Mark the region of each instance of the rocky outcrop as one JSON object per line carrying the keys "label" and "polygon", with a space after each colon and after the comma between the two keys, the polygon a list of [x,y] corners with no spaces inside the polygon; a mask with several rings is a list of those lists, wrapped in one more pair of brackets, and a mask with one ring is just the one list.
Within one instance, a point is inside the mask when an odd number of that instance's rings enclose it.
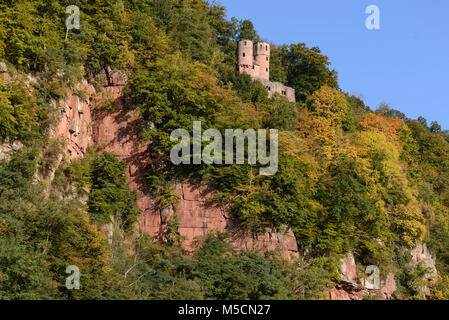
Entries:
{"label": "rocky outcrop", "polygon": [[[113,104],[110,107],[122,108],[120,97],[127,78],[122,72],[108,68],[102,74],[105,83],[97,93],[94,87],[85,80],[77,85],[74,91],[68,93],[66,97],[58,102],[54,101],[54,108],[60,110],[60,115],[56,126],[50,133],[50,138],[61,140],[63,144],[63,148],[62,152],[66,157],[67,161],[70,162],[75,158],[83,157],[88,147],[94,141],[93,137],[98,137],[101,141],[103,133],[108,136],[108,132],[97,132],[94,135],[92,131],[93,119],[93,106],[99,107],[109,101]],[[109,133],[117,135],[124,132],[117,132]],[[101,110],[95,114],[102,115]]]}
{"label": "rocky outcrop", "polygon": [[[116,105],[119,111],[114,112],[102,111],[95,115],[94,132],[94,139],[95,143],[104,147],[106,151],[114,152],[119,159],[125,160],[129,163],[128,172],[128,183],[131,188],[138,191],[138,205],[142,212],[139,221],[140,228],[155,239],[159,239],[164,233],[166,225],[175,212],[175,208],[169,208],[165,210],[159,210],[152,195],[145,187],[145,169],[150,160],[150,154],[149,145],[140,143],[140,134],[143,123],[133,110],[127,110],[121,98],[117,96]],[[176,214],[179,220],[178,229],[180,235],[184,238],[183,245],[187,251],[192,251],[196,248],[198,241],[210,232],[221,232],[228,231],[232,236],[231,241],[236,247],[241,248],[265,251],[270,250],[279,250],[283,258],[292,259],[298,256],[296,240],[291,230],[287,230],[285,234],[268,230],[263,234],[254,234],[241,230],[231,219],[229,213],[213,204],[210,200],[213,193],[206,184],[198,184],[186,182],[177,184],[175,191],[179,198],[176,210]]]}
{"label": "rocky outcrop", "polygon": [[[61,140],[63,144],[63,153],[69,162],[75,158],[83,157],[88,147],[91,143],[92,135],[91,126],[92,120],[91,111],[92,107],[91,98],[95,91],[95,89],[85,81],[84,81],[77,86],[78,91],[83,92],[82,96],[69,92],[65,99],[59,101],[60,114],[57,126],[52,130],[50,135],[52,138]],[[55,108],[58,108],[55,101]]]}
{"label": "rocky outcrop", "polygon": [[179,223],[178,228],[179,233],[184,239],[183,245],[186,250],[192,252],[197,248],[200,241],[210,232],[229,232],[230,236],[230,243],[236,247],[242,249],[265,251],[278,251],[286,259],[292,260],[298,257],[298,252],[296,240],[291,230],[287,228],[285,232],[275,232],[268,228],[264,234],[255,234],[242,229],[233,220],[227,211],[214,204],[211,200],[213,192],[206,183],[202,183],[194,184],[192,182],[178,184],[175,191],[180,199],[176,209],[172,208],[160,211],[154,210],[148,210],[141,216],[140,223],[141,227],[148,233],[157,239],[164,231],[164,226],[176,211]]}
{"label": "rocky outcrop", "polygon": [[391,272],[389,272],[386,277],[385,279],[381,279],[380,288],[380,292],[381,294],[384,298],[389,300],[394,299],[394,293],[397,289],[395,278],[394,274]]}
{"label": "rocky outcrop", "polygon": [[341,260],[341,266],[340,271],[341,281],[344,282],[351,284],[356,285],[358,280],[357,271],[357,267],[355,261],[354,255],[350,252]]}
{"label": "rocky outcrop", "polygon": [[[84,84],[89,94],[89,99],[85,100],[70,94],[65,101],[61,119],[54,133],[54,137],[62,137],[67,141],[64,151],[69,160],[82,156],[88,145],[92,143],[102,147],[107,151],[115,153],[119,159],[127,161],[129,165],[127,172],[129,188],[136,190],[138,195],[138,205],[142,212],[139,221],[140,229],[150,235],[155,239],[159,239],[165,230],[168,220],[175,211],[173,207],[162,211],[156,207],[154,198],[145,186],[145,178],[146,168],[149,163],[151,150],[149,144],[141,143],[141,134],[144,123],[138,115],[126,102],[122,96],[122,92],[127,80],[127,76],[117,70],[107,69],[103,73],[104,83],[98,92],[94,92],[94,87]],[[228,232],[233,236],[230,240],[232,244],[239,248],[251,249],[264,251],[271,250],[279,251],[284,258],[291,259],[298,257],[296,240],[291,230],[286,228],[285,232],[276,232],[268,228],[264,234],[254,234],[241,229],[232,220],[229,213],[213,204],[210,200],[213,193],[206,184],[199,184],[186,181],[177,185],[175,190],[179,197],[176,213],[179,220],[178,229],[180,235],[184,238],[183,245],[187,251],[193,251],[201,239],[210,232]]]}
{"label": "rocky outcrop", "polygon": [[57,116],[57,123],[55,127],[50,128],[50,139],[58,145],[61,149],[55,163],[51,163],[49,169],[44,174],[44,178],[49,181],[53,180],[56,170],[60,165],[63,159],[69,163],[74,159],[83,157],[92,141],[92,132],[91,128],[92,120],[92,96],[95,91],[94,87],[90,85],[86,80],[77,85],[76,90],[79,94],[73,92],[69,92],[66,97],[57,101],[52,101],[52,107],[60,112]]}
{"label": "rocky outcrop", "polygon": [[346,282],[336,283],[334,288],[329,291],[329,300],[362,300],[364,297],[372,295],[370,291],[362,287],[359,287]]}
{"label": "rocky outcrop", "polygon": [[0,78],[4,80],[9,80],[11,77],[9,73],[8,74],[8,69],[6,63],[4,61],[0,61]]}
{"label": "rocky outcrop", "polygon": [[[341,261],[340,274],[341,280],[329,293],[330,300],[358,300],[368,295],[381,297],[384,299],[394,299],[394,293],[397,288],[394,273],[388,272],[386,276],[380,278],[380,290],[367,289],[364,284],[364,280],[358,278],[358,274],[364,274],[366,270],[357,270],[357,266],[354,257],[352,253],[348,253]],[[425,244],[419,244],[410,250],[411,260],[405,267],[410,271],[412,271],[419,265],[427,269],[427,272],[422,279],[430,283],[436,281],[438,276],[437,270],[435,266],[435,262]],[[424,298],[430,295],[429,287],[424,285],[419,288],[420,295]]]}
{"label": "rocky outcrop", "polygon": [[428,271],[425,275],[425,280],[430,281],[435,281],[438,275],[437,270],[435,266],[435,261],[432,256],[426,245],[427,244],[417,244],[411,251],[412,258],[410,264],[412,266],[416,266],[421,263],[422,263],[424,267],[428,269]]}
{"label": "rocky outcrop", "polygon": [[[432,256],[426,245],[427,244],[418,244],[410,251],[412,258],[410,262],[406,267],[414,270],[417,266],[421,266],[425,268],[427,272],[424,274],[423,279],[425,282],[429,283],[437,281],[438,275],[437,270],[435,266],[435,261]],[[419,293],[422,298],[427,298],[430,294],[430,288],[426,285],[422,285],[419,289]]]}
{"label": "rocky outcrop", "polygon": [[366,270],[358,270],[354,256],[351,252],[341,259],[340,274],[341,282],[336,283],[334,288],[329,291],[329,296],[330,300],[360,300],[367,296],[376,297],[389,300],[394,298],[393,294],[396,290],[396,284],[393,272],[388,272],[384,278],[380,277],[380,286],[376,289],[370,289],[370,287],[365,284],[365,280],[359,278],[359,273],[364,274]]}
{"label": "rocky outcrop", "polygon": [[6,63],[4,61],[0,61],[0,73],[7,73],[8,71]]}
{"label": "rocky outcrop", "polygon": [[11,153],[20,150],[23,146],[23,144],[19,141],[13,141],[5,140],[4,142],[0,144],[0,161],[9,159]]}

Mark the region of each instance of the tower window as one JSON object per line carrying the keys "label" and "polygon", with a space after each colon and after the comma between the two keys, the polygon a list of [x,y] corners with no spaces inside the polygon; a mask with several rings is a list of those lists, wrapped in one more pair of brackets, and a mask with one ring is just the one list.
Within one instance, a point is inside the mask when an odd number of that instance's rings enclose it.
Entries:
{"label": "tower window", "polygon": [[245,47],[247,44],[247,42],[245,40],[244,43]]}
{"label": "tower window", "polygon": [[243,57],[247,56],[245,55],[247,54],[243,53]]}
{"label": "tower window", "polygon": [[266,68],[266,72],[268,72],[268,68]]}
{"label": "tower window", "polygon": [[266,61],[270,60],[268,59],[270,58],[266,57]]}
{"label": "tower window", "polygon": [[266,46],[266,51],[268,51],[268,46]]}

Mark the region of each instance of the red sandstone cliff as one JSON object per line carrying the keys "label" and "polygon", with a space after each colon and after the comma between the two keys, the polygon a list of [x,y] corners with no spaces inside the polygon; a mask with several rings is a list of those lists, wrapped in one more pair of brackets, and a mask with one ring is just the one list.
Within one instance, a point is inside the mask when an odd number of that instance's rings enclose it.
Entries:
{"label": "red sandstone cliff", "polygon": [[[149,153],[149,145],[141,143],[140,134],[143,123],[136,112],[129,108],[122,97],[122,91],[127,80],[126,76],[118,71],[108,70],[105,83],[97,92],[86,82],[79,85],[89,93],[89,98],[82,99],[77,96],[69,94],[62,104],[63,108],[60,120],[52,135],[55,138],[61,138],[65,140],[64,152],[69,161],[74,158],[83,156],[87,146],[93,144],[102,146],[106,151],[114,152],[119,159],[126,160],[129,165],[127,172],[129,186],[138,192],[138,205],[142,212],[139,218],[139,229],[149,234],[156,239],[162,234],[169,218],[173,213],[173,209],[159,210],[155,207],[154,199],[145,187],[145,168],[150,158]],[[278,250],[284,258],[291,259],[298,257],[298,253],[296,241],[292,231],[288,228],[285,234],[274,232],[268,228],[265,234],[253,234],[243,230],[236,225],[227,212],[211,203],[209,199],[213,193],[204,182],[198,184],[186,181],[178,184],[175,189],[179,197],[176,213],[179,220],[178,231],[184,238],[183,246],[189,251],[193,251],[198,241],[208,233],[218,231],[227,231],[232,235],[231,243],[239,248],[263,250]],[[106,103],[110,108],[103,107]]]}

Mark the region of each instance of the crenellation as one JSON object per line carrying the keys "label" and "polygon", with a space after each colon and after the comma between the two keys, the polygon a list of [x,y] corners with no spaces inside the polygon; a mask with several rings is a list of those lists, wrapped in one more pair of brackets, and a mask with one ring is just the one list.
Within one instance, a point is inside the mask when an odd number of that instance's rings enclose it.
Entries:
{"label": "crenellation", "polygon": [[262,41],[255,44],[250,40],[245,40],[245,39],[238,42],[237,60],[239,73],[248,74],[252,79],[261,81],[267,89],[270,98],[276,93],[287,97],[289,101],[294,102],[296,101],[295,96],[295,89],[288,87],[279,82],[272,82],[269,80],[270,70],[270,55],[271,49],[269,43]]}

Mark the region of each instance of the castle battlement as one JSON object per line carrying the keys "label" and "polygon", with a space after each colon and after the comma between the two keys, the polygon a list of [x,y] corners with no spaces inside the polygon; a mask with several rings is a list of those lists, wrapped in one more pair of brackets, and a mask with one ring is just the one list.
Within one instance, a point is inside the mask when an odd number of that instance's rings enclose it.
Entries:
{"label": "castle battlement", "polygon": [[248,74],[252,79],[261,81],[266,87],[271,98],[275,92],[287,97],[290,102],[295,102],[295,89],[286,86],[279,82],[273,82],[269,81],[270,67],[270,44],[262,41],[255,44],[250,40],[242,40],[238,42],[237,59],[238,69],[240,73]]}

